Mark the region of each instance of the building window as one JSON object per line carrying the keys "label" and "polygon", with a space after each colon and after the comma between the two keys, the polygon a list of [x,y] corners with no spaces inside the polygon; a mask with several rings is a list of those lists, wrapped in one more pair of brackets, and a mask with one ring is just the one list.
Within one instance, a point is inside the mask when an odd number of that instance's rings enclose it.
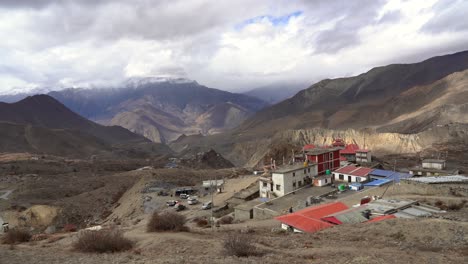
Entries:
{"label": "building window", "polygon": [[293,175],[294,178],[295,176],[295,172],[294,171],[292,175]]}
{"label": "building window", "polygon": [[293,188],[296,188],[296,182],[293,182]]}
{"label": "building window", "polygon": [[310,168],[308,168],[308,172],[310,173]]}
{"label": "building window", "polygon": [[265,182],[263,182],[263,187],[265,187],[266,188],[268,184]]}
{"label": "building window", "polygon": [[276,184],[278,185],[276,185],[276,190],[279,191],[281,190],[281,185]]}
{"label": "building window", "polygon": [[333,152],[330,152],[329,155],[329,159],[332,160],[333,158]]}
{"label": "building window", "polygon": [[304,169],[304,174],[306,174],[306,169]]}
{"label": "building window", "polygon": [[302,181],[299,181],[298,184],[299,187],[302,186]]}
{"label": "building window", "polygon": [[339,178],[340,180],[344,180],[344,175],[343,174],[339,174]]}
{"label": "building window", "polygon": [[325,179],[325,183],[327,183],[327,179]]}
{"label": "building window", "polygon": [[360,177],[356,177],[356,182],[360,182],[361,180],[361,178]]}

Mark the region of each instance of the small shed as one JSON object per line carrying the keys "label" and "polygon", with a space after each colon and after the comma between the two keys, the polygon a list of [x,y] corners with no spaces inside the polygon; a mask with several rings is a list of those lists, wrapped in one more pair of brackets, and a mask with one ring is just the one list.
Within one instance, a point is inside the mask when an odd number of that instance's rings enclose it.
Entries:
{"label": "small shed", "polygon": [[358,191],[362,190],[364,188],[362,184],[360,183],[353,183],[349,185],[349,189],[351,190]]}
{"label": "small shed", "polygon": [[313,180],[313,184],[314,186],[318,186],[320,187],[330,185],[332,182],[332,176],[331,174],[329,175],[324,175],[319,177],[315,177]]}

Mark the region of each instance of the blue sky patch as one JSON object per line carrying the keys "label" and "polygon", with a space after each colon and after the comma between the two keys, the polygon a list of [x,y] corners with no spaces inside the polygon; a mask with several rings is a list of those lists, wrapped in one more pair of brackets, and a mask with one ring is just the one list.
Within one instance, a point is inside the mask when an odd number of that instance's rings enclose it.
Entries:
{"label": "blue sky patch", "polygon": [[266,15],[259,16],[252,18],[248,19],[236,25],[235,28],[236,30],[240,30],[247,26],[247,25],[256,23],[264,19],[268,19],[274,26],[282,26],[287,25],[290,19],[294,17],[298,17],[304,13],[301,11],[295,11],[295,12],[282,16],[274,17],[276,16]]}

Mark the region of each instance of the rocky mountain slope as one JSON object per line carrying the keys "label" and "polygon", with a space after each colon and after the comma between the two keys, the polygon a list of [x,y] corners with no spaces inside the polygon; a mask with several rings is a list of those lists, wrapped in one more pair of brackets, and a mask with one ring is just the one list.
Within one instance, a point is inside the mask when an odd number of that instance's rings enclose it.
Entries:
{"label": "rocky mountain slope", "polygon": [[397,153],[417,153],[441,144],[450,147],[466,146],[468,142],[468,51],[434,58],[415,64],[399,64],[376,68],[358,76],[331,80],[324,80],[297,94],[289,99],[260,111],[228,134],[203,137],[184,137],[172,143],[171,147],[177,151],[192,148],[200,150],[205,146],[210,146],[237,165],[255,166],[279,146],[300,146],[306,144],[330,144],[333,138],[339,137],[348,142],[354,142],[372,149],[376,154]]}
{"label": "rocky mountain slope", "polygon": [[142,155],[146,156],[152,154],[170,153],[167,147],[154,144],[147,139],[118,126],[106,127],[90,121],[74,113],[52,97],[45,95],[36,95],[11,104],[5,103],[0,103],[0,152],[26,152],[43,153],[66,156],[80,157],[99,154],[100,155]]}
{"label": "rocky mountain slope", "polygon": [[231,93],[203,86],[193,81],[182,79],[142,78],[128,80],[122,88],[108,89],[68,89],[49,93],[55,98],[74,111],[85,117],[105,125],[119,125],[146,137],[154,142],[169,142],[184,134],[211,134],[218,133],[237,126],[248,117],[267,105],[263,100],[244,95]]}
{"label": "rocky mountain slope", "polygon": [[[381,131],[408,133],[420,132],[428,128],[428,124],[442,125],[446,123],[441,112],[461,111],[460,116],[467,109],[464,105],[467,101],[464,96],[468,88],[466,84],[466,71],[468,67],[468,51],[432,58],[422,62],[413,64],[398,64],[375,68],[366,73],[354,77],[323,80],[300,92],[293,97],[278,104],[264,109],[248,120],[240,127],[239,131],[259,134],[272,133],[282,130],[286,127],[292,129],[312,128],[316,127],[333,129],[362,128],[377,128]],[[426,116],[418,115],[420,120],[409,120],[411,113],[422,109],[430,109],[434,112]],[[445,98],[436,100],[440,95]],[[405,124],[400,123],[405,120],[409,121]],[[451,76],[457,72],[463,72]]]}

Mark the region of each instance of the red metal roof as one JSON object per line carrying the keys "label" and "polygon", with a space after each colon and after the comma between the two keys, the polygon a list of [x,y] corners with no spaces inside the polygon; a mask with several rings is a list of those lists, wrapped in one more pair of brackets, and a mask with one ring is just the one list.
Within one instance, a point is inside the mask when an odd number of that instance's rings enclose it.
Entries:
{"label": "red metal roof", "polygon": [[396,218],[396,216],[392,214],[390,215],[385,215],[376,217],[364,223],[378,222],[384,220]]}
{"label": "red metal roof", "polygon": [[359,149],[359,146],[356,144],[347,144],[344,149],[340,150],[340,154],[354,154],[357,152],[355,151]]}
{"label": "red metal roof", "polygon": [[373,169],[372,169],[365,167],[361,167],[351,173],[353,174],[351,175],[355,176],[359,176],[364,177],[368,175]]}
{"label": "red metal roof", "polygon": [[343,140],[344,139],[338,138],[334,139],[334,140],[332,144],[334,147],[339,146],[345,146],[345,144]]}
{"label": "red metal roof", "polygon": [[330,223],[338,225],[343,224],[341,221],[334,216],[328,216],[330,217],[326,217],[322,218],[322,220]]}
{"label": "red metal roof", "polygon": [[357,167],[354,165],[349,165],[344,167],[343,167],[336,170],[335,172],[337,173],[348,174],[353,176],[357,176],[364,177],[374,170],[366,167]]}
{"label": "red metal roof", "polygon": [[347,165],[349,166],[342,167],[336,170],[335,172],[340,173],[346,174],[350,174],[353,171],[357,169],[358,168],[354,165]]}
{"label": "red metal roof", "polygon": [[304,232],[307,232],[311,233],[316,232],[320,230],[328,228],[334,226],[331,224],[317,219],[309,218],[308,217],[298,214],[293,213],[291,214],[285,215],[277,217],[275,218],[278,220],[283,223],[293,227]]}
{"label": "red metal roof", "polygon": [[315,232],[322,229],[328,228],[333,226],[333,225],[319,219],[329,215],[348,209],[346,205],[340,202],[335,202],[307,208],[306,208],[296,212],[289,214],[277,217],[275,219],[283,223],[293,227],[304,232]]}
{"label": "red metal roof", "polygon": [[348,209],[346,205],[341,202],[336,202],[332,203],[329,203],[317,206],[306,208],[295,213],[299,214],[312,218],[319,219],[326,216],[342,211]]}
{"label": "red metal roof", "polygon": [[303,149],[304,150],[312,149],[316,148],[316,146],[312,144],[308,144],[304,146]]}

